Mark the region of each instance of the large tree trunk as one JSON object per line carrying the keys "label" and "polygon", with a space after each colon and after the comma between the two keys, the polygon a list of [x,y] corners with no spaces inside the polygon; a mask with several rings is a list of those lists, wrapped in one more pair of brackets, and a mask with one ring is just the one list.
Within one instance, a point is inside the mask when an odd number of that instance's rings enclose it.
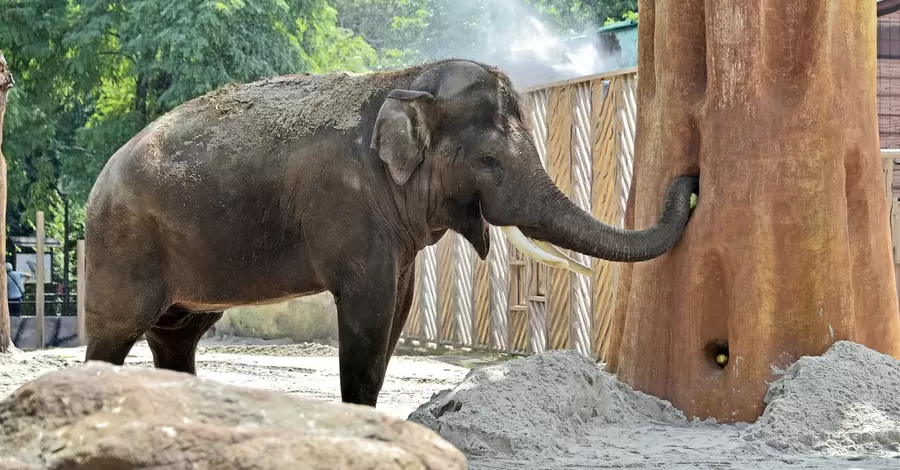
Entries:
{"label": "large tree trunk", "polygon": [[[655,260],[623,266],[609,367],[622,380],[637,389],[668,400],[691,417],[713,417],[721,421],[755,421],[763,411],[766,382],[776,378],[771,368],[783,367],[804,355],[820,355],[836,340],[850,340],[900,358],[900,318],[894,282],[887,202],[882,185],[876,105],[876,2],[855,0],[641,0],[639,31],[639,106],[633,190],[627,210],[626,228],[652,225],[660,210],[661,196],[673,177],[686,172],[700,175],[700,201],[679,244],[669,253]],[[729,356],[724,368],[715,362],[718,352]]]}
{"label": "large tree trunk", "polygon": [[7,298],[7,277],[5,268],[6,260],[5,256],[6,250],[6,224],[7,186],[7,164],[2,152],[3,132],[3,127],[6,108],[8,90],[13,84],[12,76],[8,69],[2,51],[0,51],[0,263],[4,268],[0,272],[0,353],[6,353],[10,346],[10,322]]}

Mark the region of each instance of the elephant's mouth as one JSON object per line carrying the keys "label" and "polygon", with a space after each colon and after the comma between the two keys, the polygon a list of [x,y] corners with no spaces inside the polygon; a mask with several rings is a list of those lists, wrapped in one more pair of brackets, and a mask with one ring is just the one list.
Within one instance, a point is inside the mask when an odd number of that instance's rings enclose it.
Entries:
{"label": "elephant's mouth", "polygon": [[[499,226],[507,238],[520,252],[540,263],[553,267],[567,270],[587,276],[592,275],[594,269],[581,263],[567,255],[559,248],[548,242],[527,237],[516,225]],[[488,232],[489,224],[482,214],[480,197],[477,201],[479,212],[484,232]]]}

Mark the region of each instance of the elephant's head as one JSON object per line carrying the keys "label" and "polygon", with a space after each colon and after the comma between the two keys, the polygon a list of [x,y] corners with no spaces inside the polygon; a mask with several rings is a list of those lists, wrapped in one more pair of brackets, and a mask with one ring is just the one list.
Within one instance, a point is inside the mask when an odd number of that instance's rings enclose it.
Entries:
{"label": "elephant's head", "polygon": [[683,232],[692,208],[692,194],[699,191],[697,178],[687,176],[676,179],[669,188],[661,218],[656,226],[642,231],[628,231],[605,225],[577,206],[560,191],[544,169],[529,131],[523,123],[523,107],[507,76],[498,69],[469,61],[453,60],[426,65],[405,89],[393,89],[379,110],[370,146],[385,164],[394,182],[402,187],[422,188],[421,201],[432,212],[441,212],[439,217],[430,214],[428,219],[460,233],[472,244],[481,258],[486,259],[490,245],[486,222],[501,227],[515,247],[540,262],[586,274],[591,270],[567,257],[553,245],[602,259],[617,261],[642,261],[662,255],[675,245]]}

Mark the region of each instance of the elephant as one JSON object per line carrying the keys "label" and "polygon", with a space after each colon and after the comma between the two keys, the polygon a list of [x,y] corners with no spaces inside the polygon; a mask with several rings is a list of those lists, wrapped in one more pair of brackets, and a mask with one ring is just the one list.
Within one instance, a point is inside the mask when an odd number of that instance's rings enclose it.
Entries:
{"label": "elephant", "polygon": [[416,254],[451,230],[463,236],[482,260],[488,256],[491,242],[488,223],[500,227],[515,246],[541,263],[586,274],[591,269],[563,255],[557,247],[616,262],[638,262],[658,257],[674,247],[684,231],[699,192],[699,177],[682,174],[669,185],[657,224],[634,232],[603,224],[566,197],[543,168],[525,120],[522,99],[502,69],[472,60],[447,58],[392,71],[282,75],[227,85],[181,104],[146,126],[113,154],[103,166],[87,198],[85,225],[86,272],[85,327],[88,347],[84,358],[122,365],[132,346],[144,334],[157,368],[194,374],[197,343],[228,307],[260,305],[330,290],[337,305],[339,378],[342,402],[375,407],[391,358],[411,307]]}

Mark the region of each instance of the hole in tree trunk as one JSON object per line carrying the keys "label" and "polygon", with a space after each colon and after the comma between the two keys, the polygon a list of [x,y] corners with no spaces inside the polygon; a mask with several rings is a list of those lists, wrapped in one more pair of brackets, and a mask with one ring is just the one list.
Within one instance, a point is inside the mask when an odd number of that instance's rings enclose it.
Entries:
{"label": "hole in tree trunk", "polygon": [[729,360],[729,350],[727,340],[717,339],[709,342],[706,347],[706,354],[710,359],[714,366],[724,369]]}

